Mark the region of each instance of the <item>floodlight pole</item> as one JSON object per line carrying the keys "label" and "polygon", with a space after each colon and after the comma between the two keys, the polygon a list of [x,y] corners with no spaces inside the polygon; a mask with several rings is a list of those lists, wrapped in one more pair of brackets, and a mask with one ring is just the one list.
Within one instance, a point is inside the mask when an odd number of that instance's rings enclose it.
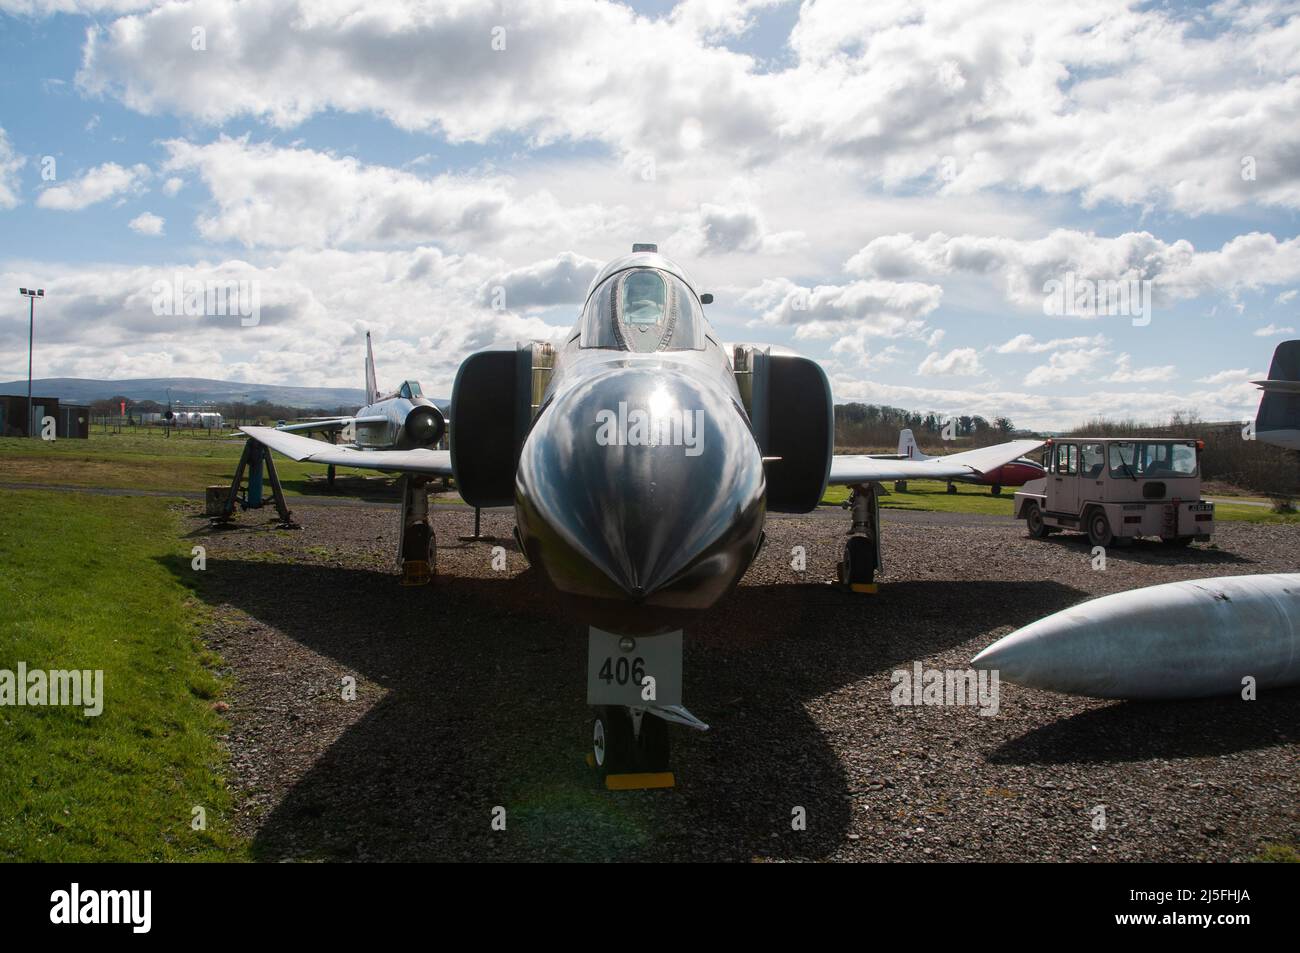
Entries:
{"label": "floodlight pole", "polygon": [[32,420],[32,396],[33,362],[34,322],[34,296],[29,296],[29,367],[27,397],[27,414],[28,432],[27,436],[31,437],[33,433]]}
{"label": "floodlight pole", "polygon": [[27,433],[28,437],[34,436],[34,428],[32,410],[33,347],[34,333],[34,303],[37,297],[44,297],[44,289],[34,289],[20,288],[20,294],[29,298],[29,367],[27,397],[27,420],[28,428]]}

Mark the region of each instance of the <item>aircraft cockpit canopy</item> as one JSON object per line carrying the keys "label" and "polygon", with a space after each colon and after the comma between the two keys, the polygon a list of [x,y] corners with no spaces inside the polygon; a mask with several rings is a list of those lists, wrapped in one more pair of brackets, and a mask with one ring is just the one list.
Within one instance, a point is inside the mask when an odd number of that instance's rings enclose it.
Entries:
{"label": "aircraft cockpit canopy", "polygon": [[409,399],[418,398],[423,396],[420,384],[416,381],[412,380],[408,380],[403,382],[398,392],[398,396]]}
{"label": "aircraft cockpit canopy", "polygon": [[610,348],[645,353],[666,350],[702,350],[705,345],[705,326],[700,304],[687,284],[671,272],[651,267],[635,267],[616,272],[600,284],[589,297],[580,322],[580,348]]}

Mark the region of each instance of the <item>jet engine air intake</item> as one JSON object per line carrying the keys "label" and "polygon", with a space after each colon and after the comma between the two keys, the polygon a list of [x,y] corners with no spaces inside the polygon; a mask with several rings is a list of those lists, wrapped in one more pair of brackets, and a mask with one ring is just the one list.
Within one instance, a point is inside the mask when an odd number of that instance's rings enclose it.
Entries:
{"label": "jet engine air intake", "polygon": [[403,425],[404,443],[412,447],[436,447],[445,432],[446,426],[444,417],[436,406],[416,406],[407,415]]}
{"label": "jet engine air intake", "polygon": [[516,468],[520,451],[539,402],[549,383],[554,361],[554,347],[544,342],[525,342],[509,348],[498,347],[476,352],[465,359],[457,375],[453,393],[455,423],[451,435],[451,459],[458,488],[465,501],[476,507],[508,506],[514,503]]}
{"label": "jet engine air intake", "polygon": [[834,445],[833,399],[826,375],[817,362],[778,349],[736,345],[733,357],[733,371],[754,435],[764,457],[775,458],[767,464],[767,509],[779,512],[808,512],[816,507],[825,493]]}

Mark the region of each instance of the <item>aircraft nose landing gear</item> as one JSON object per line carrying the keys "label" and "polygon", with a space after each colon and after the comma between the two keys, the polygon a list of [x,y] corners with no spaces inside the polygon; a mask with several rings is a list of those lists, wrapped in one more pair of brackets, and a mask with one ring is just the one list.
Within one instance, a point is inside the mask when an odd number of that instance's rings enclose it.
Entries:
{"label": "aircraft nose landing gear", "polygon": [[589,630],[588,678],[588,703],[592,705],[591,750],[586,758],[609,790],[621,790],[674,787],[675,777],[669,769],[670,746],[669,722],[705,732],[709,727],[680,705],[682,635],[681,631],[648,636],[622,636],[593,628]]}
{"label": "aircraft nose landing gear", "polygon": [[618,706],[597,706],[594,712],[592,730],[592,750],[593,766],[603,780],[629,775],[667,774],[656,783],[654,779],[641,778],[636,787],[668,787],[673,785],[673,776],[668,772],[671,746],[666,722],[655,716],[646,717],[645,709],[631,709]]}

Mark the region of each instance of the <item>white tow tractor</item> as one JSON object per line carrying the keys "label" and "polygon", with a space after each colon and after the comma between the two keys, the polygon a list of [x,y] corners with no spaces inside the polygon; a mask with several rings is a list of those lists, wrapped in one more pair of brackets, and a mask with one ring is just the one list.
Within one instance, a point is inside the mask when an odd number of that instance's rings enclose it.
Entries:
{"label": "white tow tractor", "polygon": [[1156,537],[1171,547],[1209,540],[1214,528],[1214,504],[1201,499],[1200,455],[1204,441],[1157,437],[1129,438],[1070,437],[1051,440],[1047,444],[1045,477],[1026,484],[1015,496],[1015,517],[1024,519],[1030,535],[1041,539],[1062,528],[1086,533],[1094,546],[1125,546],[1138,537]]}

